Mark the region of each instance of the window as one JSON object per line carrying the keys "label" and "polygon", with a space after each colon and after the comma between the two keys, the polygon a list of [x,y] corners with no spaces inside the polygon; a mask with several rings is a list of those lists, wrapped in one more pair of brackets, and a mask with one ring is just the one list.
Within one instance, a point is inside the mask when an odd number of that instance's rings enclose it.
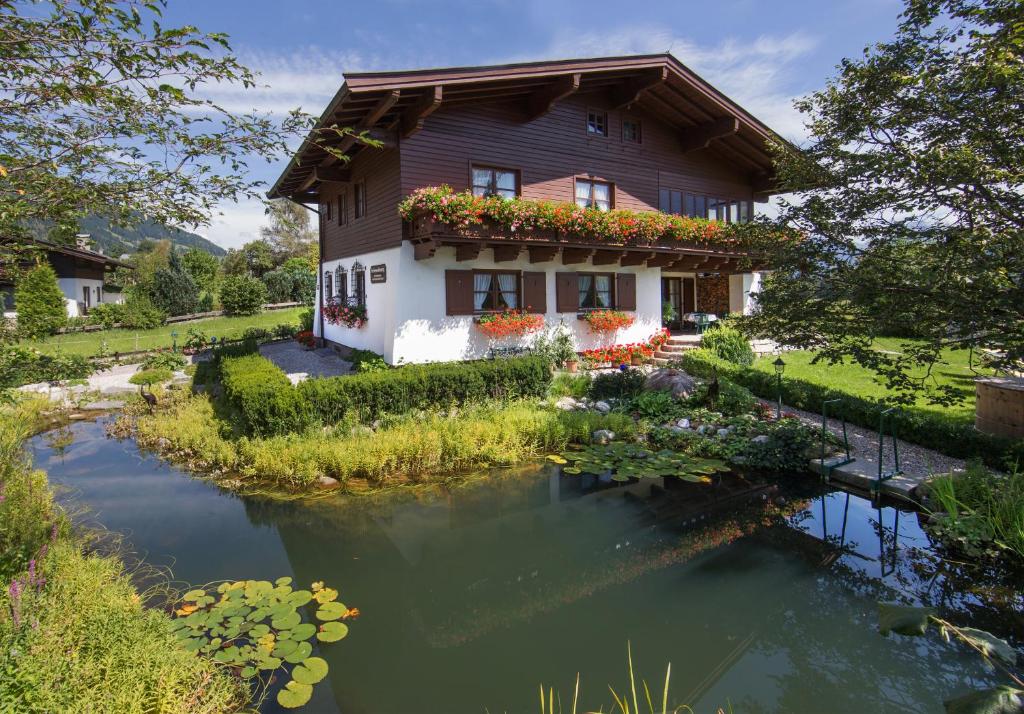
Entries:
{"label": "window", "polygon": [[342,190],[339,194],[337,199],[338,226],[347,224],[348,207],[347,194],[347,190]]}
{"label": "window", "polygon": [[586,208],[594,208],[607,212],[612,206],[612,184],[605,182],[586,179],[576,179],[575,186],[575,196],[577,205]]}
{"label": "window", "polygon": [[578,277],[579,305],[580,310],[605,309],[613,307],[613,294],[614,274],[598,274],[580,273]]}
{"label": "window", "polygon": [[640,121],[635,119],[624,119],[622,123],[622,142],[638,144],[642,143],[642,133]]}
{"label": "window", "polygon": [[587,134],[593,136],[597,136],[608,137],[608,117],[607,112],[588,110],[587,119]]}
{"label": "window", "polygon": [[473,166],[472,171],[472,190],[474,195],[479,197],[498,196],[505,198],[516,198],[518,182],[516,171],[505,169]]}
{"label": "window", "polygon": [[480,313],[493,312],[498,312],[508,309],[517,309],[520,303],[519,284],[519,274],[514,272],[486,271],[473,271],[473,302],[474,312]]}
{"label": "window", "polygon": [[329,222],[333,219],[332,204],[329,200],[324,206],[325,210],[325,217],[324,215],[325,220]]}
{"label": "window", "polygon": [[364,217],[366,212],[366,193],[365,182],[360,181],[354,185],[354,215],[356,219]]}
{"label": "window", "polygon": [[324,293],[323,297],[325,302],[326,301],[333,297],[332,274],[331,271],[327,270],[324,274]]}
{"label": "window", "polygon": [[662,212],[701,218],[706,218],[724,222],[745,223],[750,221],[753,213],[752,208],[752,202],[744,200],[733,200],[699,195],[662,188],[659,192],[659,208]]}
{"label": "window", "polygon": [[358,262],[352,266],[352,271],[354,287],[354,291],[351,302],[357,305],[366,306],[366,295],[365,268]]}
{"label": "window", "polygon": [[342,302],[347,302],[348,297],[347,274],[344,268],[340,266],[338,266],[335,271],[335,286],[338,296]]}

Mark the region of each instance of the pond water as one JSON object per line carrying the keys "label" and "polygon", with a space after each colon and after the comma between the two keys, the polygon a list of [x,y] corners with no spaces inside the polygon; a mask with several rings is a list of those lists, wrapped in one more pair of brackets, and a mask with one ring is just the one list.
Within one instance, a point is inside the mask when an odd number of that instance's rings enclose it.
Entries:
{"label": "pond water", "polygon": [[984,628],[1017,642],[1024,631],[1021,596],[1015,587],[937,557],[914,515],[839,492],[799,491],[729,477],[708,487],[656,481],[624,486],[586,476],[560,476],[551,466],[499,471],[460,488],[287,502],[233,495],[138,451],[133,442],[108,439],[102,418],[39,436],[31,444],[37,465],[47,470],[63,501],[88,512],[82,518],[123,534],[134,552],[186,582],[291,576],[300,584],[320,580],[340,590],[343,602],[362,611],[345,640],[320,648],[332,671],[305,711],[357,713],[538,712],[538,684],[556,686],[568,708],[577,671],[581,673],[581,711],[611,706],[608,683],[621,692],[627,687],[626,644],[631,643],[635,668],[660,693],[667,663],[672,662],[672,699],[702,713],[731,705],[733,712],[940,712],[943,699],[999,682],[969,651],[931,638],[880,637],[875,602],[886,598],[933,605],[955,623]]}

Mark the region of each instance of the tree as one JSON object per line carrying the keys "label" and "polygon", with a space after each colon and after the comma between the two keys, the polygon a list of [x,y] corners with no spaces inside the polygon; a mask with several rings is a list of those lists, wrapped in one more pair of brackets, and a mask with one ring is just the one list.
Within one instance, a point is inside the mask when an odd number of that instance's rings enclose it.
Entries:
{"label": "tree", "polygon": [[[337,158],[346,159],[336,147],[339,138],[354,133],[336,124],[313,130],[314,118],[295,110],[282,119],[264,114],[230,112],[209,98],[210,88],[252,88],[258,78],[235,58],[225,34],[203,32],[193,26],[169,27],[159,22],[165,0],[38,0],[0,0],[0,147],[0,244],[3,261],[17,261],[16,251],[27,247],[28,223],[47,220],[70,229],[79,215],[108,215],[115,224],[129,225],[147,218],[169,225],[195,227],[205,224],[216,204],[248,198],[262,199],[262,182],[253,178],[247,163],[253,158],[274,159],[288,151],[289,142],[301,138]],[[379,145],[362,133],[356,137],[365,144]]]}
{"label": "tree", "polygon": [[270,245],[265,240],[256,240],[243,245],[241,249],[231,249],[223,260],[222,268],[225,275],[249,275],[260,277],[275,266]]}
{"label": "tree", "polygon": [[267,299],[267,289],[263,282],[251,276],[244,275],[242,276],[230,276],[224,279],[221,288],[220,299],[226,313],[230,315],[250,315],[259,313]]}
{"label": "tree", "polygon": [[[926,387],[933,402],[955,401],[955,387],[933,389],[930,375],[945,348],[993,351],[996,365],[1010,365],[1024,358],[1024,123],[1024,97],[1024,24],[1019,3],[1013,0],[907,0],[894,40],[866,49],[863,58],[844,61],[827,87],[796,104],[808,116],[811,141],[805,151],[778,150],[777,166],[782,188],[799,191],[796,198],[785,202],[775,228],[801,234],[799,240],[763,240],[759,248],[771,252],[775,269],[759,291],[760,313],[746,320],[743,328],[792,346],[816,349],[827,363],[850,358],[885,377],[896,402],[909,402]],[[904,343],[896,354],[872,348],[874,338],[906,325],[922,339]]]}
{"label": "tree", "polygon": [[39,338],[55,333],[58,329],[65,326],[67,321],[66,299],[59,287],[56,274],[49,264],[41,263],[25,271],[17,281],[15,289],[15,306],[17,313],[17,326],[19,334],[28,338]]}
{"label": "tree", "polygon": [[205,250],[193,247],[184,253],[182,257],[182,264],[193,280],[200,289],[206,291],[211,291],[215,284],[220,264],[217,258]]}
{"label": "tree", "polygon": [[291,258],[307,256],[310,251],[310,246],[316,245],[317,233],[311,223],[309,209],[295,202],[285,199],[280,199],[269,202],[265,211],[270,221],[269,225],[261,228],[261,236],[270,246],[278,262]]}
{"label": "tree", "polygon": [[158,241],[146,240],[140,242],[137,252],[132,257],[133,270],[126,275],[131,284],[141,285],[147,290],[151,289],[157,272],[168,268],[170,264],[170,259],[173,249],[171,242],[167,239]]}
{"label": "tree", "polygon": [[199,299],[199,290],[194,280],[186,269],[180,256],[176,252],[171,252],[168,267],[156,271],[150,291],[152,302],[156,307],[172,316],[182,315],[196,312]]}

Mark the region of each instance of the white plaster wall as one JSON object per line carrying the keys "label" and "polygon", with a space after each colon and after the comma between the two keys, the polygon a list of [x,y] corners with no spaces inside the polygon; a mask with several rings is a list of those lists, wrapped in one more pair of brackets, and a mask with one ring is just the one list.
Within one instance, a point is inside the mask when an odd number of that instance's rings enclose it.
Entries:
{"label": "white plaster wall", "polygon": [[[547,277],[547,309],[545,321],[549,327],[564,323],[573,335],[577,350],[646,340],[661,327],[660,269],[639,267],[592,266],[588,264],[565,266],[558,260],[542,263],[530,263],[526,254],[516,261],[494,263],[489,251],[482,251],[480,259],[461,262],[455,261],[455,248],[440,247],[432,258],[416,261],[412,245],[404,241],[400,249],[400,280],[395,283],[395,311],[393,348],[388,362],[417,362],[446,361],[486,357],[490,347],[530,346],[537,335],[491,341],[476,328],[472,316],[446,316],[445,272],[450,269],[500,269],[545,272]],[[630,272],[637,274],[637,319],[633,325],[610,336],[595,333],[573,313],[557,313],[556,308],[556,273],[565,271]]]}
{"label": "white plaster wall", "polygon": [[95,305],[102,301],[96,298],[96,289],[99,288],[102,297],[103,280],[80,278],[58,278],[58,284],[66,299],[67,312],[69,317],[76,317],[80,315],[79,303],[83,301],[83,287],[89,286],[91,294],[90,305]]}
{"label": "white plaster wall", "polygon": [[[333,325],[324,320],[324,338],[349,347],[370,350],[382,354],[387,361],[391,362],[391,349],[394,330],[394,306],[399,280],[399,248],[393,248],[358,256],[325,262],[322,269],[332,273],[332,290],[337,290],[333,275],[339,265],[348,272],[348,287],[350,297],[354,292],[354,279],[350,270],[356,262],[361,263],[365,270],[366,297],[368,321],[362,328],[350,328],[344,325]],[[386,264],[387,280],[383,283],[371,283],[370,278],[370,266]],[[318,318],[314,323],[315,329],[319,323]],[[322,304],[318,298],[316,305]]]}
{"label": "white plaster wall", "polygon": [[760,288],[761,272],[734,274],[729,275],[729,289],[730,313],[751,314],[756,310],[757,300],[751,296],[751,292],[757,292]]}

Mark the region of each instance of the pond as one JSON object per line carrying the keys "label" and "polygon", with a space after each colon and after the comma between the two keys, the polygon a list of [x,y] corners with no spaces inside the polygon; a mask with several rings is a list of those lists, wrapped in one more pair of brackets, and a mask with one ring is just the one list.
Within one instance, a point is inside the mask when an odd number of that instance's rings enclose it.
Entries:
{"label": "pond", "polygon": [[305,711],[359,713],[538,712],[538,684],[553,685],[570,699],[577,671],[581,673],[581,703],[594,709],[612,704],[607,685],[627,688],[626,647],[630,641],[636,670],[660,693],[666,665],[671,661],[673,699],[703,713],[731,706],[733,712],[942,712],[942,700],[999,681],[973,654],[937,638],[882,637],[877,633],[876,600],[899,599],[935,606],[955,623],[983,628],[1019,643],[1024,627],[1020,589],[937,556],[913,512],[882,508],[847,493],[787,488],[729,477],[709,486],[650,480],[628,486],[587,476],[560,475],[552,465],[500,471],[456,489],[424,489],[379,495],[285,502],[235,495],[184,474],[126,441],[108,439],[103,419],[73,424],[32,440],[34,458],[82,519],[123,534],[132,551],[189,583],[289,575],[304,585],[319,579],[340,590],[342,601],[362,611],[345,640],[322,648],[331,673]]}

